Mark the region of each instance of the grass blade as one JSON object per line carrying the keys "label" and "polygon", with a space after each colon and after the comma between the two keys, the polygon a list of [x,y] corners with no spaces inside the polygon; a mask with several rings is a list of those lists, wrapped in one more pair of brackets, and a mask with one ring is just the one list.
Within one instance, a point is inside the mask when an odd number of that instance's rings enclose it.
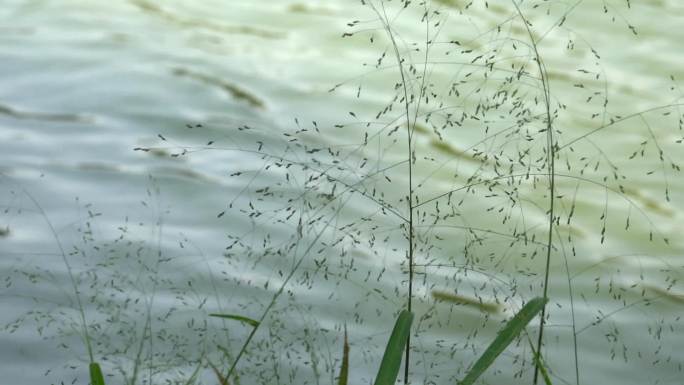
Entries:
{"label": "grass blade", "polygon": [[343,352],[343,356],[338,383],[338,385],[347,385],[348,380],[349,358],[349,348],[347,330],[345,324],[344,337]]}
{"label": "grass blade", "polygon": [[546,385],[553,385],[551,381],[543,359],[540,354],[536,351],[532,342],[528,336],[528,342],[531,349],[533,353],[534,358],[536,367],[538,368]]}
{"label": "grass blade", "polygon": [[413,318],[413,314],[407,310],[403,310],[398,317],[388,343],[376,378],[375,385],[394,385],[401,365],[402,355],[410,332],[410,328]]}
{"label": "grass blade", "polygon": [[500,331],[494,340],[472,367],[465,377],[458,385],[472,385],[507,347],[525,328],[530,321],[543,309],[547,300],[538,296],[527,303]]}
{"label": "grass blade", "polygon": [[538,353],[534,353],[534,356],[537,367],[539,370],[545,383],[545,385],[553,385],[552,383],[544,362],[540,355]]}
{"label": "grass blade", "polygon": [[203,354],[199,361],[197,366],[191,375],[185,383],[184,385],[191,385],[196,384],[198,376],[202,367],[203,360],[204,354]]}
{"label": "grass blade", "polygon": [[101,369],[98,363],[94,362],[91,362],[89,366],[90,375],[90,379],[91,385],[105,385],[105,383]]}
{"label": "grass blade", "polygon": [[230,385],[227,378],[223,375],[222,375],[220,370],[211,362],[207,360],[208,364],[211,368],[216,376],[218,380],[220,385]]}
{"label": "grass blade", "polygon": [[238,315],[230,314],[225,314],[211,313],[213,314],[209,314],[209,316],[213,317],[230,319],[242,322],[247,324],[255,328],[259,326],[259,322],[253,319],[246,317]]}

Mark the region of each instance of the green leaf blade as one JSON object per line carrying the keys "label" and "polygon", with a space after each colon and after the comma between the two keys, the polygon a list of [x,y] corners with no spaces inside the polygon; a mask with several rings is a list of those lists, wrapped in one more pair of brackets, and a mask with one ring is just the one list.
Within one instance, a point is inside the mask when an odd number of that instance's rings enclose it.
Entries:
{"label": "green leaf blade", "polygon": [[350,347],[349,349],[347,330],[345,325],[343,352],[343,356],[338,383],[338,385],[347,385],[348,381],[349,359],[349,353]]}
{"label": "green leaf blade", "polygon": [[91,362],[89,366],[90,378],[91,385],[105,385],[105,383],[101,369],[98,363],[94,362]]}
{"label": "green leaf blade", "polygon": [[508,346],[525,328],[530,321],[543,309],[547,301],[545,298],[537,297],[528,302],[500,331],[494,340],[471,368],[459,385],[472,385]]}
{"label": "green leaf blade", "polygon": [[224,314],[212,313],[208,316],[214,317],[235,320],[249,325],[255,328],[259,326],[259,322],[253,319],[246,317],[238,315],[232,314]]}
{"label": "green leaf blade", "polygon": [[393,330],[385,350],[374,385],[394,385],[401,365],[403,352],[410,333],[410,328],[414,314],[404,309],[399,315],[397,319]]}

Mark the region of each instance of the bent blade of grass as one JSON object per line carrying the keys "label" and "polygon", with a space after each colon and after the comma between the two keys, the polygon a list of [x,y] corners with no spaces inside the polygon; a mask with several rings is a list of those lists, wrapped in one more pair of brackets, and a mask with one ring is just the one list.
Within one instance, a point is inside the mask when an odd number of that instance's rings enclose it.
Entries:
{"label": "bent blade of grass", "polygon": [[207,361],[212,370],[216,376],[218,380],[220,385],[230,385],[227,378],[223,375],[220,371],[212,362],[208,361]]}
{"label": "bent blade of grass", "polygon": [[391,335],[386,347],[374,385],[394,385],[401,365],[402,356],[410,332],[410,328],[413,318],[413,314],[407,310],[403,310],[398,317]]}
{"label": "bent blade of grass", "polygon": [[235,320],[240,322],[245,323],[255,328],[259,326],[259,321],[246,317],[238,315],[230,314],[225,314],[211,313],[213,314],[209,314],[209,316],[213,317],[229,319]]}
{"label": "bent blade of grass", "polygon": [[89,365],[90,379],[91,385],[105,385],[105,383],[101,369],[98,363],[92,361]]}
{"label": "bent blade of grass", "polygon": [[347,385],[348,381],[349,359],[349,353],[350,347],[349,349],[347,330],[345,324],[344,336],[343,351],[343,355],[339,378],[338,385]]}
{"label": "bent blade of grass", "polygon": [[471,368],[459,385],[472,385],[507,347],[516,337],[520,335],[530,321],[542,310],[548,300],[541,297],[536,297],[527,303],[500,331],[494,340]]}

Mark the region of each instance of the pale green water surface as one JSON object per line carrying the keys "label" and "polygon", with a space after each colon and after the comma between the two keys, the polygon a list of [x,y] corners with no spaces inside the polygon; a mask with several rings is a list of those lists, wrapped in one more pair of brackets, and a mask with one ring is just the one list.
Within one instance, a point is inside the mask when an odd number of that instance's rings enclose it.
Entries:
{"label": "pale green water surface", "polygon": [[[399,78],[388,40],[381,29],[342,39],[342,33],[379,27],[372,9],[353,1],[141,0],[98,1],[3,0],[0,10],[0,228],[0,331],[0,384],[86,384],[87,359],[72,287],[55,238],[59,239],[76,274],[95,345],[95,356],[114,385],[131,376],[136,358],[146,363],[136,382],[162,384],[188,377],[204,350],[216,364],[224,359],[218,343],[234,356],[249,330],[242,324],[216,322],[208,313],[229,312],[257,318],[324,221],[305,230],[300,245],[279,256],[262,251],[262,235],[269,233],[274,246],[288,243],[297,231],[297,222],[283,224],[239,213],[251,203],[272,209],[288,204],[279,200],[257,202],[257,190],[268,185],[279,193],[297,194],[305,179],[281,186],[282,171],[264,170],[267,160],[235,148],[254,150],[259,144],[286,157],[307,161],[312,157],[290,147],[281,133],[317,123],[323,133],[310,137],[312,145],[349,151],[360,146],[367,122],[392,99]],[[674,106],[614,125],[574,145],[574,162],[586,151],[589,183],[558,177],[559,210],[566,215],[574,198],[575,215],[571,226],[561,221],[551,268],[549,318],[545,353],[555,384],[575,383],[569,275],[573,293],[581,384],[682,384],[684,326],[682,322],[684,254],[684,181],[670,164],[684,162],[680,109]],[[280,298],[239,367],[241,384],[332,384],[341,362],[343,324],[348,326],[351,346],[351,383],[370,384],[397,311],[406,303],[405,242],[397,220],[360,195],[338,195],[346,205],[335,218],[335,204],[321,212],[333,220]],[[528,299],[541,294],[543,255],[523,254],[534,247],[511,246],[511,239],[480,231],[464,232],[462,226],[510,232],[497,213],[507,200],[492,201],[484,187],[469,197],[449,226],[431,227],[429,219],[417,228],[423,243],[416,263],[434,265],[416,268],[414,383],[453,384],[491,340],[500,324]],[[550,77],[553,100],[567,105],[556,120],[561,146],[618,116],[682,102],[684,3],[678,0],[600,2],[579,0],[562,27],[554,29],[538,44]],[[447,132],[442,143],[428,129],[416,132],[416,195],[422,201],[465,184],[468,175],[483,166],[459,155],[482,138],[472,122]],[[459,40],[467,50],[495,43],[486,32],[516,14],[509,1],[444,1],[430,3],[444,18],[440,40]],[[403,131],[350,154],[343,163],[349,181],[358,180],[363,157],[376,170],[407,158]],[[521,183],[525,212],[514,210],[511,220],[545,240],[546,178]],[[531,384],[530,354],[525,342],[512,348],[482,380],[486,384]],[[449,80],[465,78],[472,57],[455,50],[448,56],[435,55],[429,66],[430,82],[443,92]],[[369,190],[376,187],[401,213],[406,214],[406,163],[366,183]],[[395,0],[387,9],[404,42],[425,40],[420,7],[413,5],[401,13]],[[541,36],[571,4],[524,1],[522,7]],[[500,304],[502,311],[490,314],[471,307],[433,301],[431,291],[454,291]],[[612,162],[627,178],[623,198],[600,185],[602,174],[591,171],[598,160]],[[368,215],[367,229],[333,245],[348,224]],[[211,140],[214,148],[175,158],[181,145],[204,147]],[[226,234],[238,235],[249,254],[225,249],[235,241]],[[520,22],[507,36],[527,40]],[[568,171],[562,156],[560,173],[578,175],[582,163]],[[647,140],[645,158],[628,159]],[[203,383],[217,383],[209,370],[201,369]],[[607,215],[606,241],[601,245],[602,215]],[[375,71],[375,62],[385,51],[384,71]],[[254,133],[237,130],[245,124],[255,128]],[[329,94],[328,89],[344,81],[346,85]],[[156,151],[133,151],[137,147],[157,147]],[[655,142],[666,154],[661,162]],[[423,63],[419,52],[412,61]]]}

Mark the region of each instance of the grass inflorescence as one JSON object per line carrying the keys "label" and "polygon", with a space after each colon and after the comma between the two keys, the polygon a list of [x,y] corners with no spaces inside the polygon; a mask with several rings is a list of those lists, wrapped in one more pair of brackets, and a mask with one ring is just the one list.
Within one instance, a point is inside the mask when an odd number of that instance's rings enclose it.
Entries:
{"label": "grass inflorescence", "polygon": [[[175,237],[179,250],[166,246],[165,211],[155,178],[150,179],[145,207],[155,219],[146,240],[130,234],[127,222],[112,242],[97,243],[91,225],[98,217],[90,211],[72,255],[61,250],[79,317],[57,316],[46,310],[29,313],[40,326],[73,324],[84,338],[93,384],[105,383],[100,368],[128,384],[173,382],[189,384],[396,383],[403,362],[403,383],[475,383],[479,379],[511,383],[585,383],[592,380],[580,355],[589,333],[606,339],[609,359],[644,362],[653,358],[621,334],[622,327],[610,317],[664,300],[682,300],[673,290],[679,280],[676,266],[663,259],[655,270],[642,267],[642,257],[631,258],[640,268],[626,273],[606,260],[590,264],[585,256],[628,231],[643,242],[670,244],[669,236],[655,225],[652,215],[667,216],[671,194],[670,181],[681,169],[654,128],[655,122],[681,130],[680,94],[671,104],[625,112],[613,106],[608,74],[590,40],[573,31],[574,14],[591,10],[590,4],[560,2],[410,1],[364,0],[368,19],[350,21],[341,36],[357,44],[368,41],[376,57],[363,64],[365,74],[337,84],[330,91],[359,100],[359,111],[344,111],[344,122],[331,124],[297,118],[283,131],[244,122],[221,131],[204,122],[188,124],[187,129],[208,133],[210,139],[193,144],[160,132],[160,146],[135,147],[139,152],[162,152],[172,158],[189,158],[216,151],[229,157],[226,202],[212,214],[218,226],[227,226],[224,255],[209,257],[185,235]],[[655,199],[639,191],[630,169],[638,159],[650,167],[640,179],[662,184],[662,197]],[[632,4],[606,4],[598,11],[638,39],[638,31],[623,14]],[[609,152],[605,146],[627,125],[636,125],[635,140],[625,139],[628,150]],[[261,110],[266,104],[230,83],[219,83],[233,97]],[[205,263],[207,277],[175,275],[182,264],[195,264]],[[654,346],[658,345],[667,322],[645,317]],[[175,70],[178,76],[217,84],[210,76],[191,70]],[[670,357],[661,357],[657,347],[654,367],[681,371]],[[564,64],[546,55],[563,43]],[[86,261],[79,273],[71,272],[71,255]],[[37,201],[31,199],[49,225],[57,243],[62,242]],[[374,112],[362,103],[367,94],[381,108]],[[375,82],[387,88],[380,98],[369,85]],[[58,326],[56,333],[68,336],[71,331]],[[662,281],[664,288],[652,287],[651,281]],[[388,321],[396,320],[391,336]],[[38,273],[47,280],[51,272]]]}

